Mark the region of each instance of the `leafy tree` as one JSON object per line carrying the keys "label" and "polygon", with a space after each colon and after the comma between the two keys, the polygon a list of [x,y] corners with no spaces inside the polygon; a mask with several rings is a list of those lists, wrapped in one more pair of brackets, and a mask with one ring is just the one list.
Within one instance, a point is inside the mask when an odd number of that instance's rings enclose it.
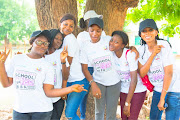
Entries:
{"label": "leafy tree", "polygon": [[33,31],[39,28],[35,12],[34,8],[33,8],[30,6],[23,0],[0,0],[0,36],[0,40],[3,40],[6,35],[8,35],[8,39],[11,41],[19,39],[21,40],[24,37],[28,37],[32,32]]}
{"label": "leafy tree", "polygon": [[135,23],[143,19],[151,18],[155,20],[156,21],[166,20],[168,22],[167,24],[163,24],[161,28],[160,29],[163,33],[163,34],[168,36],[171,37],[175,34],[177,33],[180,34],[180,1],[178,0],[140,0],[138,7],[131,9],[127,16],[127,20],[131,20]]}

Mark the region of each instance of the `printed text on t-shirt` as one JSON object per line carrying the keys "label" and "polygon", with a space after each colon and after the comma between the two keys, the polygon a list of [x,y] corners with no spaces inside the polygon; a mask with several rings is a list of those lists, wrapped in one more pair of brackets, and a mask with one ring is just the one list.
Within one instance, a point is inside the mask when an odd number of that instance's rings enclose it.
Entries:
{"label": "printed text on t-shirt", "polygon": [[111,70],[112,67],[111,58],[108,54],[107,56],[100,57],[93,60],[95,67],[98,72],[106,72],[110,70]]}
{"label": "printed text on t-shirt", "polygon": [[16,85],[16,89],[25,90],[34,90],[35,89],[35,85],[36,73],[24,71],[22,70],[16,70],[15,75]]}

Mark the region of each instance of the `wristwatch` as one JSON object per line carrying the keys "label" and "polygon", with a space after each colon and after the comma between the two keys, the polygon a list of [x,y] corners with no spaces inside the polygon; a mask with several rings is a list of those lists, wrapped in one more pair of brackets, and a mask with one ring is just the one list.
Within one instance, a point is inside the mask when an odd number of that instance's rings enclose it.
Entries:
{"label": "wristwatch", "polygon": [[125,106],[130,106],[130,103],[126,102],[125,101]]}

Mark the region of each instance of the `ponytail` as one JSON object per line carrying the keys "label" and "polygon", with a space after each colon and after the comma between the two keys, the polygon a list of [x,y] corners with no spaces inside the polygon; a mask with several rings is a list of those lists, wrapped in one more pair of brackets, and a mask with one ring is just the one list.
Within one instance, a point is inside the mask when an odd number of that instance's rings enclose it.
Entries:
{"label": "ponytail", "polygon": [[85,30],[87,27],[87,20],[84,21],[84,18],[81,18],[79,22],[80,26],[80,28]]}

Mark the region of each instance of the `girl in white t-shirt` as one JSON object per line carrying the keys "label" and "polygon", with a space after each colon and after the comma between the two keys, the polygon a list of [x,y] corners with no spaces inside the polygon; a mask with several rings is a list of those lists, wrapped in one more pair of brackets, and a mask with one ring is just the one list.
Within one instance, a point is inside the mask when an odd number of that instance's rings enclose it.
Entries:
{"label": "girl in white t-shirt", "polygon": [[114,59],[115,59],[116,69],[119,75],[121,82],[120,98],[121,112],[121,116],[122,120],[133,119],[133,120],[137,120],[138,118],[139,113],[142,106],[143,105],[146,94],[146,88],[142,83],[138,74],[137,73],[138,66],[138,62],[139,61],[135,60],[135,54],[134,52],[130,52],[125,46],[128,47],[129,45],[129,39],[127,35],[127,34],[122,31],[115,31],[112,33],[112,37],[109,43],[109,50],[114,52],[113,53]]}
{"label": "girl in white t-shirt", "polygon": [[[97,17],[102,19],[103,17],[103,15],[98,15],[94,10],[90,10],[88,11],[84,14],[83,18],[80,19],[79,24],[80,24],[80,28],[84,30],[85,31],[80,32],[77,36],[77,41],[80,49],[82,47],[84,42],[86,41],[90,41],[91,40],[88,30],[87,25],[88,27],[89,20],[90,18],[94,18]],[[81,117],[79,117],[83,120],[85,120],[86,116],[85,114],[86,112],[86,107],[88,95],[88,93],[87,93],[82,102],[80,105],[80,109]],[[92,75],[93,71],[93,68],[91,64],[88,64],[88,69],[91,75]],[[101,36],[106,36],[105,32],[103,30]],[[89,86],[89,88],[88,91],[90,88]]]}
{"label": "girl in white t-shirt", "polygon": [[[56,97],[65,95],[71,92],[80,92],[84,90],[82,86],[80,85],[75,85],[67,88],[59,89],[54,89],[54,85],[55,75],[52,65],[45,61],[43,57],[48,48],[49,44],[50,36],[51,36],[48,30],[43,30],[45,31],[35,31],[31,36],[30,43],[32,46],[30,52],[26,54],[23,54],[15,55],[10,62],[10,64],[5,67],[4,63],[10,52],[9,50],[7,54],[5,49],[5,51],[0,53],[0,80],[3,87],[8,87],[12,85],[14,86],[15,90],[15,101],[13,113],[13,120],[38,120],[36,119],[50,120],[52,112],[53,107],[52,105],[52,101],[50,97]],[[67,56],[67,50],[65,50],[61,53],[64,58],[68,57]]]}
{"label": "girl in white t-shirt", "polygon": [[[76,20],[74,16],[70,14],[67,14],[63,16],[60,21],[60,30],[63,34],[64,35],[64,39],[63,46],[68,46],[68,55],[67,59],[70,65],[70,72],[67,83],[67,86],[70,86],[76,84],[84,84],[84,89],[88,90],[89,86],[89,83],[83,74],[81,65],[79,61],[79,46],[77,42],[76,38],[72,33],[74,30],[75,25],[76,27]],[[84,97],[87,93],[87,92],[76,93],[74,92],[69,94],[67,99],[66,104],[65,114],[67,118],[75,119],[79,119],[79,118],[76,113],[79,106]]]}
{"label": "girl in white t-shirt", "polygon": [[[91,86],[92,93],[95,99],[95,120],[104,120],[104,115],[105,105],[106,107],[106,119],[109,120],[116,120],[116,113],[119,95],[120,87],[120,80],[115,68],[115,64],[112,52],[110,51],[109,50],[109,42],[111,38],[110,36],[101,37],[101,34],[103,29],[104,23],[103,25],[103,20],[99,18],[90,18],[88,26],[88,30],[91,38],[91,40],[84,43],[82,48],[80,52],[80,61],[82,64],[83,72],[85,76],[89,82]],[[93,66],[94,70],[93,77],[88,70],[88,66],[89,62]]]}
{"label": "girl in white t-shirt", "polygon": [[[63,43],[63,36],[61,32],[57,29],[51,29],[50,31],[51,35],[51,39],[47,54],[45,56],[45,60],[49,62],[53,67],[55,71],[56,75],[56,78],[54,82],[54,88],[65,88],[66,86],[69,73],[69,70],[66,68],[69,67],[68,61],[67,63],[60,55],[60,54],[63,50],[63,48],[61,47]],[[64,107],[64,101],[66,98],[66,94],[65,96],[52,98],[53,104],[53,110],[51,120],[60,120]]]}
{"label": "girl in white t-shirt", "polygon": [[139,35],[141,39],[142,44],[138,51],[140,55],[139,60],[139,72],[141,77],[143,77],[147,74],[151,83],[154,85],[154,89],[152,101],[151,105],[150,118],[152,120],[157,119],[155,120],[160,120],[163,110],[166,110],[166,120],[179,120],[180,118],[180,90],[178,85],[180,84],[180,80],[179,78],[174,64],[175,62],[172,50],[169,43],[167,41],[163,40],[159,40],[158,35],[158,29],[156,24],[154,20],[152,19],[146,19],[140,23],[139,30]]}

